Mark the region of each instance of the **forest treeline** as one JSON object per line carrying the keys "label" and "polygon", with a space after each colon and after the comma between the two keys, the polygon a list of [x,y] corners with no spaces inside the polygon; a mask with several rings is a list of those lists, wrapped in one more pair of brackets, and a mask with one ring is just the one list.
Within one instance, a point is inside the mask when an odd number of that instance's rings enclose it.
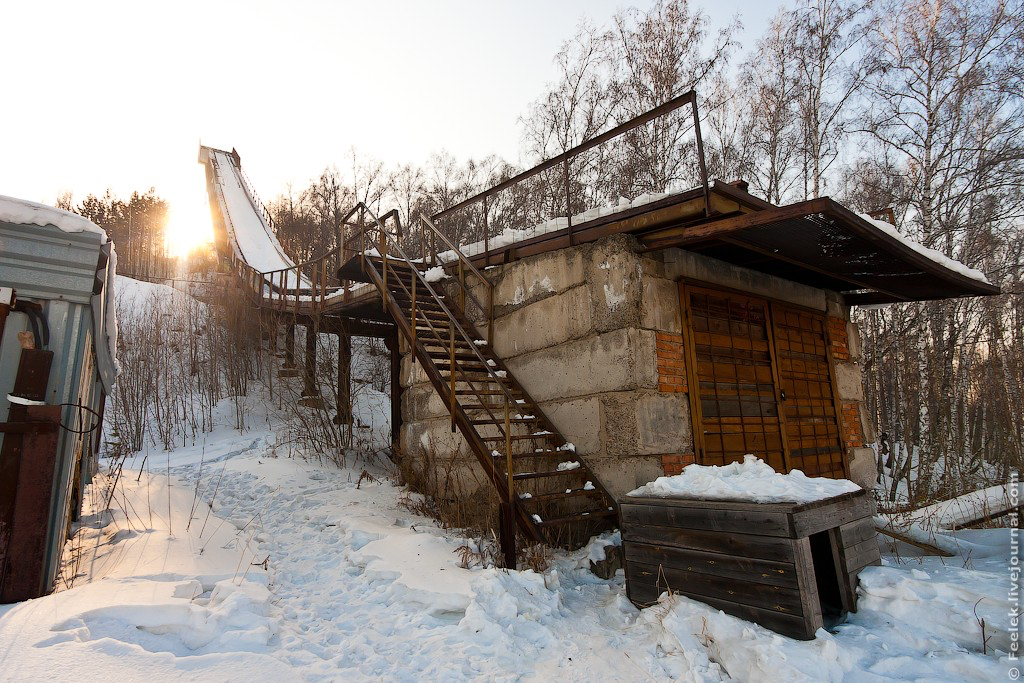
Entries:
{"label": "forest treeline", "polygon": [[62,193],[55,203],[55,207],[80,214],[104,229],[116,246],[118,258],[117,268],[119,273],[145,279],[174,277],[178,269],[178,260],[171,252],[165,236],[165,232],[170,208],[169,203],[152,188],[145,192],[134,191],[126,200],[119,197],[109,189],[101,196],[90,194],[76,205],[70,192]]}
{"label": "forest treeline", "polygon": [[[748,180],[750,191],[778,205],[828,195],[861,212],[890,208],[901,233],[983,272],[1004,291],[1001,296],[895,305],[854,312],[863,336],[866,396],[877,428],[880,459],[890,475],[906,482],[911,500],[922,500],[1006,478],[1024,462],[1024,257],[1024,66],[1024,20],[1020,3],[997,0],[803,0],[779,11],[752,45],[737,44],[738,20],[714,32],[698,2],[660,0],[647,10],[625,9],[606,22],[583,22],[555,56],[558,75],[520,117],[525,166],[557,154],[689,90],[696,90],[707,170],[710,178]],[[420,213],[431,215],[514,175],[523,167],[493,156],[461,162],[441,151],[423,163],[389,168],[352,150],[342,169],[332,165],[305,188],[290,187],[270,204],[281,242],[299,260],[315,256],[338,242],[343,214],[358,200],[387,211],[397,206],[407,226]],[[641,162],[668,187],[677,167],[692,167],[692,132],[683,116],[635,131],[631,145],[647,156]],[[635,161],[603,167],[604,176],[638,174]],[[615,201],[608,191],[590,201]]]}

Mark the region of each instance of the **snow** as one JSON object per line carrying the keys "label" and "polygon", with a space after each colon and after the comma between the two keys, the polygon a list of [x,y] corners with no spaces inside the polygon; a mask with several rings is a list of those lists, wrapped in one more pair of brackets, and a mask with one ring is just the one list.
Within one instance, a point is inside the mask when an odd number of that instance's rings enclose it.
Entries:
{"label": "snow", "polygon": [[[229,154],[218,150],[211,150],[211,158],[214,162],[217,180],[229,229],[240,257],[250,266],[256,270],[264,273],[292,268],[295,264],[286,254],[271,229],[255,206],[243,183],[239,169],[234,164]],[[289,287],[310,285],[303,276],[300,283],[292,282],[293,274],[289,273],[285,284]]]}
{"label": "snow", "polygon": [[922,526],[937,529],[948,529],[963,525],[989,515],[1007,511],[1019,504],[1011,494],[1011,483],[986,488],[917,509],[910,514],[912,521]]}
{"label": "snow", "polygon": [[84,217],[77,214],[38,203],[6,196],[0,194],[0,221],[16,224],[45,226],[51,225],[66,233],[80,233],[84,232],[99,234],[101,238],[100,243],[104,244],[108,241],[105,231]]}
{"label": "snow", "polygon": [[559,463],[557,467],[557,471],[571,471],[577,469],[581,467],[580,461],[565,461]]}
{"label": "snow", "polygon": [[890,530],[917,542],[926,544],[948,553],[956,555],[958,549],[957,544],[951,539],[939,533],[934,529],[926,526],[912,519],[904,519],[900,516],[880,515],[875,516],[874,520],[876,528]]}
{"label": "snow", "polygon": [[907,237],[898,231],[895,226],[885,221],[875,219],[865,214],[857,214],[875,227],[921,255],[946,268],[966,277],[983,283],[991,284],[982,271],[968,267],[960,262],[949,257],[939,251],[926,247]]}
{"label": "snow", "polygon": [[[568,220],[564,217],[556,217],[524,229],[507,228],[497,235],[491,236],[486,242],[482,240],[464,245],[459,245],[459,250],[465,257],[484,253],[485,247],[492,250],[498,249],[540,236],[568,228]],[[693,190],[689,189],[679,193],[669,192],[643,194],[632,200],[621,198],[617,204],[598,207],[573,215],[572,222],[575,226],[600,218],[643,206],[677,194],[684,194]],[[438,253],[437,259],[442,262],[450,262],[458,258],[454,252],[450,250]],[[530,296],[524,292],[523,296]]]}
{"label": "snow", "polygon": [[175,304],[185,303],[190,298],[188,294],[167,285],[138,280],[121,275],[117,275],[116,280],[117,303],[126,311],[137,311],[153,300],[162,300]]}
{"label": "snow", "polygon": [[621,547],[622,543],[621,534],[618,530],[605,532],[592,538],[588,544],[584,547],[583,551],[589,561],[594,563],[606,561],[607,557],[607,549],[610,547]]}
{"label": "snow", "polygon": [[12,404],[27,406],[41,406],[46,405],[46,401],[41,401],[24,398],[7,393],[6,400]]}
{"label": "snow", "polygon": [[[621,573],[605,582],[587,569],[622,539],[611,531],[576,552],[555,551],[552,566],[542,573],[462,566],[457,550],[478,545],[402,507],[403,489],[389,482],[379,464],[361,463],[345,469],[277,456],[274,415],[268,412],[264,426],[243,433],[221,426],[195,446],[130,458],[118,481],[109,514],[100,495],[112,479],[106,474],[89,490],[84,529],[76,537],[79,574],[74,586],[44,598],[0,608],[0,643],[6,680],[50,680],[68,672],[81,680],[255,680],[304,681],[439,680],[778,681],[1001,680],[1007,665],[1006,654],[982,655],[974,604],[986,622],[990,646],[1004,650],[1010,633],[1003,605],[1008,589],[1008,532],[960,532],[965,554],[944,566],[933,557],[869,568],[862,573],[860,610],[830,632],[822,630],[814,641],[797,642],[684,597],[665,595],[657,605],[640,611],[627,601]],[[364,468],[376,478],[358,483]],[[226,403],[221,417],[229,419],[233,408]],[[989,545],[969,541],[988,537]]]}
{"label": "snow", "polygon": [[117,301],[120,295],[119,290],[120,284],[116,275],[117,270],[118,256],[114,244],[111,242],[109,254],[108,275],[104,288],[104,311],[105,317],[104,324],[110,358],[114,364],[115,374],[120,372],[117,352],[119,331],[117,313]]}
{"label": "snow", "polygon": [[793,503],[806,503],[861,490],[859,486],[848,480],[813,477],[808,477],[798,469],[785,474],[776,473],[771,466],[753,455],[746,454],[742,463],[736,462],[724,466],[691,464],[685,467],[681,474],[661,477],[628,493],[629,496],[678,497],[712,500],[738,500],[762,503],[788,502]]}
{"label": "snow", "polygon": [[425,271],[423,275],[425,282],[430,283],[440,282],[446,275],[443,266],[435,266]]}

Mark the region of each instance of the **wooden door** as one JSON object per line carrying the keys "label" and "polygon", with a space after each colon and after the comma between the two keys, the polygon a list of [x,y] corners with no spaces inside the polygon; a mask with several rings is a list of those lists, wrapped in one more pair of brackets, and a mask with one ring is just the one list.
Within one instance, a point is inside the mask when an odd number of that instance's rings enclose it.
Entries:
{"label": "wooden door", "polygon": [[845,449],[840,437],[827,333],[825,315],[773,303],[772,310],[774,341],[781,392],[789,468],[801,470],[809,476],[845,477]]}
{"label": "wooden door", "polygon": [[721,465],[742,460],[745,454],[756,454],[778,471],[786,471],[784,437],[778,406],[778,381],[775,373],[771,334],[770,308],[766,300],[681,284],[680,289],[687,339],[690,401],[694,427],[694,445],[699,462],[706,465]]}

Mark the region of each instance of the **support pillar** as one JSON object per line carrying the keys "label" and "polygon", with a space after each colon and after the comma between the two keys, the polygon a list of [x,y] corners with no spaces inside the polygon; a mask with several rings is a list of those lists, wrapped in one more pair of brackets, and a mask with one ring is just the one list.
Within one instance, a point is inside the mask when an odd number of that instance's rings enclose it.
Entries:
{"label": "support pillar", "polygon": [[511,569],[517,569],[516,526],[514,509],[512,502],[500,502],[499,507],[499,542],[505,567]]}
{"label": "support pillar", "polygon": [[306,324],[304,366],[304,378],[302,396],[299,402],[301,406],[321,409],[326,406],[316,383],[316,367],[318,327],[314,320]]}
{"label": "support pillar", "polygon": [[334,424],[351,426],[353,421],[351,395],[351,337],[343,331],[338,331],[337,396],[337,411],[334,420]]}
{"label": "support pillar", "polygon": [[295,325],[294,322],[288,324],[286,329],[285,350],[285,360],[283,366],[286,369],[291,369],[295,368]]}
{"label": "support pillar", "polygon": [[286,325],[284,361],[281,367],[278,371],[278,377],[298,377],[298,372],[295,362],[295,326],[294,319]]}
{"label": "support pillar", "polygon": [[401,451],[401,437],[402,415],[401,405],[403,390],[401,384],[401,351],[397,331],[385,338],[385,344],[390,353],[391,369],[390,380],[391,416],[391,427],[392,459],[397,458]]}
{"label": "support pillar", "polygon": [[266,322],[269,335],[269,351],[272,356],[277,357],[279,356],[279,338],[278,340],[279,331],[278,318],[276,314],[272,313],[267,316]]}

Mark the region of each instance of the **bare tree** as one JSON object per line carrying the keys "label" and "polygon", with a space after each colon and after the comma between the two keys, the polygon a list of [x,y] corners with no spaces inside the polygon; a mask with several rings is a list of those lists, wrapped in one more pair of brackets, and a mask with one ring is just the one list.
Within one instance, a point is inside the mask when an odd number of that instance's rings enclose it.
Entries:
{"label": "bare tree", "polygon": [[797,104],[802,90],[798,74],[800,62],[796,54],[800,49],[794,49],[798,39],[799,31],[792,13],[780,12],[772,20],[757,45],[756,51],[741,67],[741,98],[749,124],[745,131],[753,160],[750,169],[750,180],[755,190],[770,202],[780,203],[797,180],[796,166],[799,147],[799,121]]}
{"label": "bare tree", "polygon": [[574,37],[562,45],[554,60],[560,76],[531,107],[529,114],[521,119],[527,153],[537,159],[549,158],[578,145],[608,128],[614,120],[618,103],[615,90],[609,87],[614,80],[617,64],[614,58],[611,31],[598,29],[587,20],[580,24]]}
{"label": "bare tree", "polygon": [[[1021,98],[1018,58],[1022,33],[1021,13],[1002,2],[917,0],[879,4],[868,29],[864,63],[866,96],[860,131],[886,159],[885,166],[865,164],[862,169],[874,169],[893,195],[891,203],[907,207],[900,228],[924,244],[986,271],[991,279],[1013,289],[1021,271],[1019,247],[1024,197],[1020,191],[1024,177],[1024,102]],[[1021,386],[1013,360],[1020,333],[1008,330],[1005,323],[1015,319],[1017,304],[1006,296],[991,300],[966,299],[902,306],[888,313],[889,321],[867,320],[870,334],[887,334],[885,327],[898,326],[899,337],[878,347],[872,361],[887,366],[879,371],[904,377],[878,405],[893,404],[900,394],[906,407],[892,416],[898,424],[884,425],[903,433],[908,455],[916,457],[916,484],[910,495],[923,496],[978,468],[987,457],[1019,463],[1022,456],[1019,421],[1000,416],[1001,427],[992,431],[992,418],[1013,411],[1000,408]],[[999,391],[978,384],[978,369],[1001,379]],[[981,390],[984,401],[972,400],[972,392]],[[995,442],[1007,450],[994,454]]]}
{"label": "bare tree", "polygon": [[801,0],[801,4],[789,14],[792,31],[792,53],[796,63],[797,85],[796,98],[798,103],[802,145],[804,198],[820,197],[824,190],[825,175],[838,155],[848,121],[849,103],[861,86],[863,74],[852,62],[852,57],[862,41],[865,28],[856,22],[865,14],[866,3],[856,0]]}

